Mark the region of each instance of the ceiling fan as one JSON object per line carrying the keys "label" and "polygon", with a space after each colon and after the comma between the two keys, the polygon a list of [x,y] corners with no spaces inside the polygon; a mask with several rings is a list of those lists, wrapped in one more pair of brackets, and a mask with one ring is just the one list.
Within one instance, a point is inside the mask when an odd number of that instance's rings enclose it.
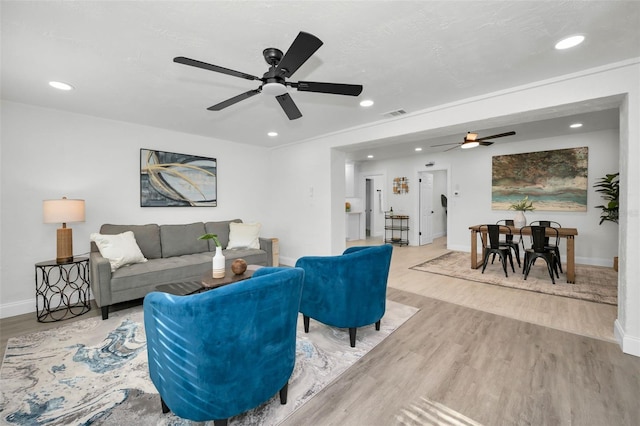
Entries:
{"label": "ceiling fan", "polygon": [[358,96],[362,91],[362,85],[302,81],[292,82],[285,80],[290,77],[322,46],[323,42],[313,35],[305,32],[300,32],[288,50],[285,54],[277,48],[270,48],[264,49],[263,54],[265,60],[269,65],[269,70],[260,77],[184,57],[174,57],[174,62],[250,80],[255,80],[263,82],[258,88],[238,95],[207,108],[212,111],[219,111],[262,92],[275,96],[287,116],[291,120],[300,118],[302,114],[287,91],[288,86],[301,91],[354,96]]}
{"label": "ceiling fan", "polygon": [[[514,131],[509,132],[479,138],[477,133],[468,132],[461,143],[451,143],[435,145],[431,147],[437,147],[449,145],[459,145],[463,149],[473,148],[479,146],[491,146],[494,142],[488,140],[503,137],[515,135],[517,133]],[[445,152],[454,149],[459,146],[456,146],[445,150]]]}

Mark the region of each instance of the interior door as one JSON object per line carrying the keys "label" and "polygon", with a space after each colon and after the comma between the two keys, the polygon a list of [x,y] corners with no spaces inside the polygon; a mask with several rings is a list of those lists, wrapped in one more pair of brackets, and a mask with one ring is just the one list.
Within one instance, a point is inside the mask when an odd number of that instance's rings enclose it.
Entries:
{"label": "interior door", "polygon": [[431,244],[433,241],[433,195],[434,177],[432,173],[420,173],[420,195],[419,199],[420,211],[420,229],[419,244],[422,245]]}

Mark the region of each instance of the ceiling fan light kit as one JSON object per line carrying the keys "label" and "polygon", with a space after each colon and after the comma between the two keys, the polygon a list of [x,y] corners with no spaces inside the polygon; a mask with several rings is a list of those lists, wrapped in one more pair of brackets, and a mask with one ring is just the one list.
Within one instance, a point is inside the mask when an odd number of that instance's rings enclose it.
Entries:
{"label": "ceiling fan light kit", "polygon": [[465,141],[461,146],[462,149],[467,149],[474,148],[480,145],[479,142],[475,141]]}
{"label": "ceiling fan light kit", "polygon": [[275,96],[279,96],[284,94],[287,93],[287,89],[285,85],[280,83],[271,82],[269,83],[265,83],[262,87],[262,91],[267,94]]}
{"label": "ceiling fan light kit", "polygon": [[478,134],[476,133],[468,132],[464,139],[462,143],[452,143],[433,145],[430,147],[437,147],[451,145],[459,145],[448,149],[444,152],[457,148],[459,146],[460,148],[465,149],[474,148],[480,145],[483,146],[489,146],[493,144],[493,142],[488,140],[502,137],[511,136],[517,133],[513,131],[509,131],[511,132],[507,132],[485,137],[478,138]]}
{"label": "ceiling fan light kit", "polygon": [[253,75],[184,57],[175,57],[174,62],[249,80],[258,80],[263,83],[256,89],[248,91],[207,108],[212,111],[219,111],[232,105],[262,92],[274,96],[289,119],[293,120],[303,116],[288,92],[288,87],[301,91],[352,96],[359,96],[363,89],[362,85],[302,81],[296,82],[285,81],[296,71],[323,45],[322,41],[307,32],[300,32],[286,53],[274,48],[263,49],[264,60],[269,64],[269,69],[261,78]]}

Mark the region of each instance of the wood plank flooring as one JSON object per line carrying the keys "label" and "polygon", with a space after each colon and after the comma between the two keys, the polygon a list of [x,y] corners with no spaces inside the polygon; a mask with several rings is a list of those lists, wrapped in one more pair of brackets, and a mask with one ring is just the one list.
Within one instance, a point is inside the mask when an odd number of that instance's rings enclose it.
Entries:
{"label": "wood plank flooring", "polygon": [[[287,420],[284,425],[401,425],[414,424],[452,425],[468,424],[447,413],[447,420],[429,421],[418,412],[426,401],[441,404],[483,425],[640,425],[640,358],[623,354],[613,339],[613,322],[616,317],[616,307],[453,279],[408,269],[409,267],[444,253],[446,241],[441,239],[431,245],[420,247],[394,247],[388,294],[389,299],[421,308],[417,314]],[[0,320],[2,355],[9,337],[60,325],[43,325],[35,322],[35,313]],[[99,310],[95,309],[78,319],[99,315]],[[349,244],[371,244],[369,240]]]}

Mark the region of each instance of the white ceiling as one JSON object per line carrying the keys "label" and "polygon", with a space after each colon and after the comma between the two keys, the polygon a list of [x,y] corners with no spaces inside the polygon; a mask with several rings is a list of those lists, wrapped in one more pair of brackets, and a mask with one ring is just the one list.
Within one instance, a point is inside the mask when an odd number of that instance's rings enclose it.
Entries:
{"label": "white ceiling", "polygon": [[[2,1],[2,99],[267,147],[286,144],[382,120],[387,112],[402,109],[410,113],[449,102],[640,56],[640,1],[199,1],[130,1]],[[257,82],[173,63],[173,57],[184,56],[259,76],[268,70],[261,51],[270,46],[286,51],[300,30],[318,36],[325,44],[289,79],[359,84],[365,87],[359,98],[289,90],[304,117],[290,122],[273,97],[262,93],[219,112],[206,111],[209,106],[259,86]],[[399,149],[387,150],[390,143],[402,143],[412,150],[420,140],[423,146],[460,141],[469,129],[483,136],[515,129],[521,139],[565,124],[548,117],[520,117],[518,122],[462,123],[438,134],[410,135],[405,140],[381,141],[349,149],[353,159],[374,148],[395,156]],[[616,100],[608,99],[597,105],[578,106],[559,115],[585,114],[602,127],[617,126]],[[558,51],[552,47],[560,38],[577,33],[586,35],[586,41],[574,50]],[[65,81],[76,88],[70,92],[60,92],[46,85],[51,80]],[[361,99],[373,99],[376,105],[366,109],[358,106]],[[267,131],[278,131],[278,138],[267,137]],[[550,120],[534,126],[540,120]]]}

